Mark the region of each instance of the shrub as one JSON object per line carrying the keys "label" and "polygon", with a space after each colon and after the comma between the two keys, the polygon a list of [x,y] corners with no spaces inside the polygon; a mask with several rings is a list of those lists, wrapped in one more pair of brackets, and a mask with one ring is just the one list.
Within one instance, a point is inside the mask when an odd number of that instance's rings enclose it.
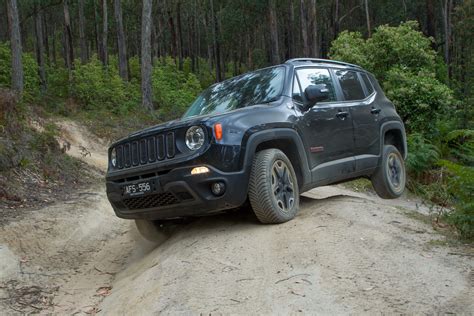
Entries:
{"label": "shrub", "polygon": [[331,44],[329,55],[331,59],[339,60],[359,65],[363,67],[368,70],[373,70],[372,61],[369,53],[367,49],[367,43],[363,38],[361,33],[357,32],[350,32],[346,30],[340,33],[337,38]]}
{"label": "shrub", "polygon": [[[29,53],[22,53],[22,59],[24,75],[24,96],[28,98],[35,98],[39,96],[40,92],[40,86],[38,74],[38,66],[36,61],[34,57]],[[0,87],[9,88],[11,87],[11,52],[9,43],[0,43]]]}
{"label": "shrub", "polygon": [[154,102],[158,103],[158,108],[165,117],[166,118],[174,118],[180,116],[194,100],[201,89],[199,81],[195,75],[191,73],[187,74],[181,71],[177,70],[174,62],[171,58],[167,58],[164,65],[157,64],[153,68],[152,81]]}
{"label": "shrub", "polygon": [[128,111],[139,103],[137,86],[123,81],[118,74],[117,70],[111,67],[105,68],[97,58],[93,57],[87,64],[76,63],[76,67],[73,71],[73,81],[71,87],[71,95],[82,103],[85,109],[91,110],[106,109],[115,113],[123,113]]}
{"label": "shrub", "polygon": [[453,102],[453,96],[452,92],[448,87],[437,80],[432,73],[422,71],[415,73],[400,67],[394,67],[387,72],[385,81],[383,83],[387,96],[395,105],[398,113],[405,123],[408,132],[420,132],[426,135],[433,136],[436,132],[436,121],[446,114],[447,110]]}

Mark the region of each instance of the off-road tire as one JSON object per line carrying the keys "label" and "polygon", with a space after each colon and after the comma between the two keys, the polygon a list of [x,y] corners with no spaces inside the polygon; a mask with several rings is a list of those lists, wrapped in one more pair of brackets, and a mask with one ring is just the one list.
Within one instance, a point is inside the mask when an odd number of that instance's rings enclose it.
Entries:
{"label": "off-road tire", "polygon": [[[253,210],[258,219],[262,223],[282,223],[293,219],[299,210],[299,192],[296,174],[290,161],[284,153],[277,149],[266,149],[256,153],[252,165],[249,184],[249,199]],[[280,200],[275,194],[274,186],[276,181],[273,169],[276,163],[276,169],[283,168],[281,166],[285,165],[288,171],[287,185],[281,184],[286,181],[278,182],[276,185],[282,194]],[[291,184],[293,193],[289,192]]]}
{"label": "off-road tire", "polygon": [[[375,191],[381,197],[385,199],[392,199],[400,197],[404,190],[406,182],[406,172],[404,160],[397,148],[392,145],[385,145],[383,149],[383,154],[379,165],[371,178],[371,181]],[[395,185],[393,178],[390,164],[390,159],[393,159],[397,165],[396,169],[398,169],[398,185]]]}
{"label": "off-road tire", "polygon": [[136,219],[135,222],[138,231],[142,237],[149,241],[153,242],[158,243],[163,241],[169,237],[169,233],[162,227],[160,225],[158,221],[155,221],[143,219]]}

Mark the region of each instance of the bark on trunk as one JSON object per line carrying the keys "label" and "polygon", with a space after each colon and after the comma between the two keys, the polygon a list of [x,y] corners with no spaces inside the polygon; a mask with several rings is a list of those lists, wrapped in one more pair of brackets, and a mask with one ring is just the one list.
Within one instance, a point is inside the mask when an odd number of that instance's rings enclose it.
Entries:
{"label": "bark on trunk", "polygon": [[69,9],[67,0],[64,0],[63,4],[64,16],[64,54],[65,64],[69,71],[73,70],[74,64],[73,66],[74,58],[73,45],[70,18]]}
{"label": "bark on trunk", "polygon": [[303,53],[304,57],[309,57],[310,53],[309,49],[308,36],[308,26],[306,14],[305,9],[306,9],[305,4],[305,0],[300,0],[300,12],[301,30],[303,46]]}
{"label": "bark on trunk", "polygon": [[312,50],[312,56],[314,57],[318,57],[320,56],[319,47],[319,43],[317,13],[317,1],[315,0],[311,0],[311,26],[310,31],[311,29],[312,46],[311,44]]}
{"label": "bark on trunk", "polygon": [[218,27],[218,23],[214,9],[214,1],[210,0],[211,8],[211,25],[213,34],[214,48],[214,52],[216,68],[216,81],[218,82],[222,81],[221,68],[221,60],[220,45],[218,37],[219,32]]}
{"label": "bark on trunk", "polygon": [[177,37],[172,14],[171,10],[168,10],[168,22],[171,34],[171,40],[172,38],[171,47],[172,51],[171,53],[173,58],[176,59],[178,53],[177,42]]}
{"label": "bark on trunk", "polygon": [[128,81],[128,67],[127,63],[128,63],[127,57],[126,42],[123,24],[121,4],[121,0],[114,0],[114,8],[116,24],[117,32],[118,59],[119,63],[119,75],[124,81]]}
{"label": "bark on trunk", "polygon": [[94,14],[95,25],[94,29],[95,33],[95,41],[97,58],[101,60],[102,60],[102,46],[100,37],[99,24],[99,17],[97,9],[97,5],[96,1],[98,0],[93,0]]}
{"label": "bark on trunk", "polygon": [[271,59],[273,65],[280,64],[279,47],[278,29],[277,18],[275,0],[269,0],[269,13],[270,29],[271,51]]}
{"label": "bark on trunk", "polygon": [[177,31],[178,39],[177,43],[178,49],[178,66],[179,70],[183,70],[183,42],[181,14],[181,1],[178,0],[177,5]]}
{"label": "bark on trunk", "polygon": [[142,100],[142,104],[145,108],[149,110],[153,110],[152,95],[152,83],[151,79],[152,73],[151,46],[151,34],[152,20],[151,16],[152,10],[152,0],[143,0],[142,15],[141,38],[141,80]]}
{"label": "bark on trunk", "polygon": [[38,75],[39,73],[41,91],[42,93],[46,92],[47,86],[46,78],[45,63],[45,52],[43,40],[43,33],[42,14],[35,3],[34,10],[35,27],[36,43],[36,55],[38,66]]}
{"label": "bark on trunk", "polygon": [[86,63],[88,58],[87,53],[87,46],[85,34],[85,28],[84,7],[84,0],[79,0],[79,27],[80,47],[80,53],[81,63],[84,64]]}
{"label": "bark on trunk", "polygon": [[10,29],[10,40],[11,50],[12,70],[11,76],[12,84],[12,89],[20,93],[23,92],[23,68],[21,56],[22,56],[22,50],[18,9],[16,0],[7,0],[7,6],[8,18]]}
{"label": "bark on trunk", "polygon": [[108,66],[108,49],[107,45],[108,41],[108,17],[107,0],[102,0],[102,6],[103,20],[102,41],[102,61],[104,66]]}
{"label": "bark on trunk", "polygon": [[371,37],[371,27],[369,11],[368,0],[365,0],[365,8],[366,20],[368,33],[368,37]]}

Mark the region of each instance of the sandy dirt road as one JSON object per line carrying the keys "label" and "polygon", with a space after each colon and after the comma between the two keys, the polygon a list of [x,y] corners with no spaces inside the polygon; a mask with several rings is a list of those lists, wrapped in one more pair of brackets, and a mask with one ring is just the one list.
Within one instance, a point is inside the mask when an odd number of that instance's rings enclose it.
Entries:
{"label": "sandy dirt road", "polygon": [[[278,314],[421,313],[474,313],[474,259],[472,249],[465,246],[449,246],[444,244],[445,237],[434,231],[429,223],[418,220],[416,214],[427,211],[406,198],[388,202],[370,194],[357,193],[339,186],[318,188],[303,195],[299,214],[293,221],[280,225],[260,225],[250,211],[245,209],[225,214],[197,219],[175,228],[169,238],[156,245],[146,242],[139,237],[132,222],[116,218],[106,199],[102,182],[74,195],[67,202],[32,211],[27,218],[23,217],[0,228],[0,312],[7,314],[34,312],[64,314],[144,315],[161,313],[166,314]],[[103,161],[105,155],[100,153],[96,160]]]}

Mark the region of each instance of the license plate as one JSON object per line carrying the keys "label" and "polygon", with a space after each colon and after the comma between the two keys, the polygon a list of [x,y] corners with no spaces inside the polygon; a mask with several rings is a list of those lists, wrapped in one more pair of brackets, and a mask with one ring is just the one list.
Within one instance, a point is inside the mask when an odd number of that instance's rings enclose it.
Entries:
{"label": "license plate", "polygon": [[147,182],[143,182],[131,184],[123,186],[123,195],[126,196],[138,196],[146,194],[150,192],[152,192],[153,188],[152,182],[148,181]]}

